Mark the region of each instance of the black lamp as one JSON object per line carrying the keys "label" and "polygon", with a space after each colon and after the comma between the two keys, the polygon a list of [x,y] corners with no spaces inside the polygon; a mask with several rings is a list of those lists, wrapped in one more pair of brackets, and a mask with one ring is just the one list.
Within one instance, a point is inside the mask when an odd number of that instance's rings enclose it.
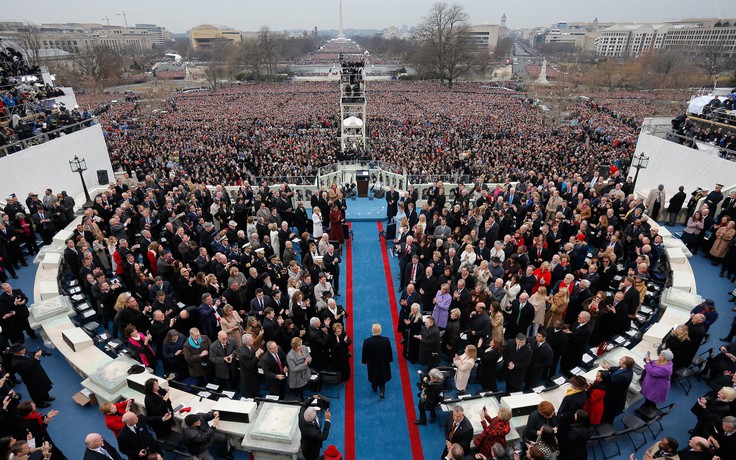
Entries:
{"label": "black lamp", "polygon": [[645,156],[644,152],[640,152],[640,154],[636,155],[632,158],[631,167],[636,169],[636,171],[632,187],[632,193],[635,189],[640,169],[647,169],[650,157]]}
{"label": "black lamp", "polygon": [[87,170],[86,162],[84,158],[80,159],[75,155],[74,159],[69,161],[71,171],[75,173],[79,173],[83,188],[85,194],[86,202],[83,208],[87,208],[91,206],[92,202],[83,176],[83,172]]}

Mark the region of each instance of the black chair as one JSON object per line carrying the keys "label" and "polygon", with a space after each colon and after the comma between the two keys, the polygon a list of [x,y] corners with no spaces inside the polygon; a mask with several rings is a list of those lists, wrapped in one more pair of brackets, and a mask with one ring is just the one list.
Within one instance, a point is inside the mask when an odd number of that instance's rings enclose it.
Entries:
{"label": "black chair", "polygon": [[680,385],[680,386],[684,391],[686,395],[689,395],[689,391],[691,390],[693,385],[689,380],[689,378],[695,375],[695,371],[688,367],[682,367],[674,371],[672,381]]}
{"label": "black chair", "polygon": [[[645,421],[654,439],[663,432],[663,427],[660,420],[672,412],[677,405],[675,402],[669,405],[662,408],[658,408],[649,406],[642,406],[635,411],[636,414],[644,421]],[[655,433],[652,427],[655,423],[659,426],[659,430]]]}
{"label": "black chair", "polygon": [[187,460],[194,458],[181,443],[182,436],[180,432],[172,431],[165,437],[157,438],[156,441],[164,452],[175,454],[173,458],[175,460],[180,456]]}
{"label": "black chair", "polygon": [[337,385],[337,392],[336,396],[328,396],[332,398],[339,399],[343,383],[341,379],[341,374],[339,371],[323,370],[319,374],[322,385]]}
{"label": "black chair", "polygon": [[[645,432],[647,429],[647,424],[637,416],[633,414],[628,414],[622,418],[622,422],[626,429],[626,433],[630,440],[635,451],[637,451],[647,443],[647,438]],[[637,433],[641,435],[643,439],[641,444],[637,446],[637,445],[632,436],[632,433]]]}
{"label": "black chair", "polygon": [[597,445],[602,452],[603,452],[600,442],[604,437],[599,435],[595,435],[588,439],[588,440],[586,445],[587,449],[591,451],[593,455],[593,459],[596,460],[597,458],[595,451],[595,446]]}
{"label": "black chair", "polygon": [[[619,446],[618,441],[624,434],[624,432],[618,432],[611,424],[605,423],[597,425],[596,430],[600,437],[599,446],[604,460],[621,455],[620,444]],[[610,445],[609,442],[613,442],[617,449],[617,453],[614,455],[607,455],[606,451],[604,448],[605,445]]]}

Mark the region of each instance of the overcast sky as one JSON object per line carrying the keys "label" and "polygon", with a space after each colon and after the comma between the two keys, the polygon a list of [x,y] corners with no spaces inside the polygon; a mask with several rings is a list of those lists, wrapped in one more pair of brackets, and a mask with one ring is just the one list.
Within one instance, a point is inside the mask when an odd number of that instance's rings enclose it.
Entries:
{"label": "overcast sky", "polygon": [[[124,9],[129,26],[138,23],[156,23],[177,34],[203,23],[229,26],[241,30],[256,30],[266,24],[274,30],[295,29],[338,29],[338,0],[144,0],[104,1],[74,0],[35,0],[30,3],[17,0],[3,1],[0,20],[29,21],[37,23],[60,22],[85,22],[104,23],[103,18],[109,16],[111,25],[124,25],[123,16],[118,16]],[[491,0],[460,0],[474,24],[498,24],[503,13],[507,14],[507,26],[513,29],[549,25],[558,21],[591,21],[596,17],[602,22],[654,22],[693,17],[736,18],[736,0],[615,0],[606,2],[586,0],[517,0],[506,2]],[[432,0],[344,0],[344,27],[381,29],[390,26],[415,25],[433,4]]]}

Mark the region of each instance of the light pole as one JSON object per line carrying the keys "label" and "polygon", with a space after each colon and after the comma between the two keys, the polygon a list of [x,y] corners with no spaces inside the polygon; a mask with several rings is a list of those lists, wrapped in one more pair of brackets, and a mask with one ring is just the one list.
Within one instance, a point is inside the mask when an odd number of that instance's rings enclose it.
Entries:
{"label": "light pole", "polygon": [[645,169],[648,167],[648,163],[650,159],[650,157],[645,156],[644,152],[639,152],[641,153],[637,156],[632,157],[631,167],[636,169],[636,171],[632,187],[632,194],[635,190],[636,185],[640,169]]}
{"label": "light pole", "polygon": [[79,173],[85,195],[86,201],[82,208],[87,208],[91,206],[92,202],[83,176],[83,172],[87,170],[86,162],[84,158],[80,159],[75,155],[74,159],[69,161],[71,171],[75,173]]}

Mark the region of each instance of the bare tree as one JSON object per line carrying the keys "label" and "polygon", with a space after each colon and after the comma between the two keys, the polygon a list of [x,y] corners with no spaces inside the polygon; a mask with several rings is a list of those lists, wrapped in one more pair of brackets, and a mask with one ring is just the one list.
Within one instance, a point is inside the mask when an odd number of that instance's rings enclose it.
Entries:
{"label": "bare tree", "polygon": [[20,45],[25,53],[27,62],[30,67],[34,67],[40,65],[40,50],[42,47],[42,42],[40,34],[40,29],[35,23],[28,22],[21,28],[19,28]]}
{"label": "bare tree", "polygon": [[269,27],[264,25],[259,31],[258,38],[258,46],[260,49],[260,54],[262,57],[266,72],[266,77],[270,82],[276,74],[277,65],[281,57],[280,48],[275,36],[271,31]]}
{"label": "bare tree", "polygon": [[213,89],[217,88],[221,80],[228,76],[228,65],[232,58],[234,52],[234,48],[232,42],[226,39],[216,39],[213,43],[208,63],[204,70],[205,78]]}
{"label": "bare tree", "polygon": [[462,6],[456,3],[451,5],[438,2],[433,5],[429,12],[418,26],[418,30],[415,37],[420,52],[413,54],[424,60],[419,66],[434,69],[434,75],[447,83],[448,87],[452,88],[454,81],[469,70],[475,54],[473,46],[469,41],[469,19]]}
{"label": "bare tree", "polygon": [[85,49],[79,56],[76,62],[79,73],[81,78],[88,81],[98,93],[109,83],[117,79],[120,73],[123,63],[123,59],[120,53],[116,50],[110,47],[102,45],[94,45]]}

